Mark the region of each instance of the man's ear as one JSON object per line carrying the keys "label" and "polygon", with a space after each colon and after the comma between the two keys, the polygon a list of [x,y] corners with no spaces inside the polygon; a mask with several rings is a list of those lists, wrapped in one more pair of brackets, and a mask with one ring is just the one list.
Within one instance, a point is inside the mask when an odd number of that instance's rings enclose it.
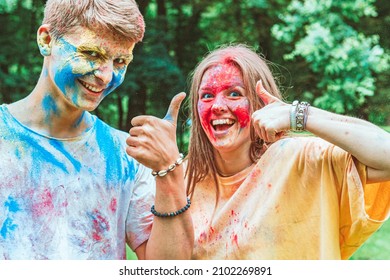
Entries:
{"label": "man's ear", "polygon": [[49,26],[48,24],[44,24],[39,27],[37,33],[37,41],[40,52],[43,56],[50,56],[51,52],[51,45],[52,39],[49,32]]}

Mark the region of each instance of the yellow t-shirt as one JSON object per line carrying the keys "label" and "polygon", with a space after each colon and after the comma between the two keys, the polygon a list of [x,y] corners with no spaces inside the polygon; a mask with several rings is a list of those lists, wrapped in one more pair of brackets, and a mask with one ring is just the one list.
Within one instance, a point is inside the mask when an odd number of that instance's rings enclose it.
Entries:
{"label": "yellow t-shirt", "polygon": [[383,223],[389,217],[390,207],[390,181],[376,184],[366,184],[366,167],[343,150],[317,137],[297,137],[282,139],[271,145],[257,163],[231,177],[218,177],[220,186],[219,193],[219,203],[215,209],[216,187],[211,176],[196,186],[191,208],[195,230],[195,244],[192,259],[348,259]]}

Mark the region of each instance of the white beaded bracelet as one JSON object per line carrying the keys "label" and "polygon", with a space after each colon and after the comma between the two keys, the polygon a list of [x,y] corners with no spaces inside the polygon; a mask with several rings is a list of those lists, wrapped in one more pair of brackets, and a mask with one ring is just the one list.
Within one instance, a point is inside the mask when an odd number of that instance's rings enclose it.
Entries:
{"label": "white beaded bracelet", "polygon": [[157,176],[162,177],[166,175],[167,175],[167,173],[172,171],[183,162],[184,156],[181,152],[179,155],[179,158],[175,161],[176,162],[172,164],[167,168],[169,169],[157,171],[152,171],[152,175],[155,177]]}

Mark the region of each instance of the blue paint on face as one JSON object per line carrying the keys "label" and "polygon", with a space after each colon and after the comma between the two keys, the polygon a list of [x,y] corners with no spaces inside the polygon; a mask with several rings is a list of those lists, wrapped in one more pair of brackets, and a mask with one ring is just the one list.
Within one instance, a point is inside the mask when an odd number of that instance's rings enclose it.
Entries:
{"label": "blue paint on face", "polygon": [[80,105],[83,101],[83,97],[79,91],[81,86],[77,80],[81,77],[94,75],[96,70],[103,71],[113,71],[109,74],[111,78],[102,94],[102,99],[123,83],[127,69],[127,65],[117,65],[114,59],[110,58],[101,58],[93,60],[78,50],[76,46],[70,43],[62,37],[56,44],[58,46],[54,53],[56,63],[52,68],[54,72],[54,82],[64,95],[75,105]]}
{"label": "blue paint on face", "polygon": [[18,203],[13,197],[9,196],[7,201],[4,204],[5,207],[8,208],[9,212],[15,213],[19,211],[20,211],[20,207]]}
{"label": "blue paint on face", "polygon": [[104,94],[106,96],[114,90],[123,83],[125,76],[127,68],[128,67],[124,67],[120,69],[115,71],[114,71],[112,79]]}

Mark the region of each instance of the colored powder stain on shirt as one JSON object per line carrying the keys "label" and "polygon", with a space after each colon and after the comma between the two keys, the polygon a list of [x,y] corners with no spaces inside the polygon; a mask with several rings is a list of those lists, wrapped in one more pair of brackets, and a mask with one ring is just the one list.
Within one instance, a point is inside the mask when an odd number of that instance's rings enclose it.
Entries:
{"label": "colored powder stain on shirt", "polygon": [[52,194],[49,189],[44,189],[42,193],[35,194],[34,199],[34,203],[32,207],[32,212],[34,216],[41,216],[54,211],[53,197]]}
{"label": "colored powder stain on shirt", "polygon": [[64,171],[64,172],[69,173],[64,163],[55,158],[52,153],[49,152],[36,141],[34,139],[23,134],[19,134],[19,136],[21,143],[25,143],[27,144],[23,147],[27,150],[27,149],[31,150],[32,157],[34,158],[35,162],[46,162],[50,163]]}
{"label": "colored powder stain on shirt", "polygon": [[17,225],[15,224],[13,224],[13,219],[9,218],[6,218],[0,230],[0,235],[5,239],[6,239],[8,234],[9,234],[17,228]]}
{"label": "colored powder stain on shirt", "polygon": [[78,161],[64,148],[63,143],[54,139],[52,139],[51,141],[50,139],[50,144],[56,149],[62,153],[72,164],[77,172],[80,172],[81,167],[81,163]]}
{"label": "colored powder stain on shirt", "polygon": [[116,153],[120,150],[115,144],[119,145],[114,140],[108,130],[108,127],[103,125],[101,122],[97,122],[96,127],[96,140],[100,149],[100,152],[104,158],[106,162],[106,175],[107,181],[118,181],[122,176],[120,160],[119,159],[123,156]]}
{"label": "colored powder stain on shirt", "polygon": [[8,208],[9,212],[15,213],[19,211],[20,211],[20,209],[19,205],[15,199],[13,197],[9,196],[7,201],[4,204],[4,206]]}
{"label": "colored powder stain on shirt", "polygon": [[116,212],[117,208],[117,202],[116,198],[112,198],[110,204],[110,210],[114,213]]}
{"label": "colored powder stain on shirt", "polygon": [[237,234],[233,233],[231,237],[232,245],[237,245],[235,246],[239,247],[238,244],[238,238]]}
{"label": "colored powder stain on shirt", "polygon": [[88,215],[92,220],[93,226],[93,230],[92,235],[93,239],[97,241],[101,241],[105,232],[110,230],[110,227],[109,223],[106,218],[104,218],[102,214],[97,210],[92,211],[94,212],[88,214]]}

